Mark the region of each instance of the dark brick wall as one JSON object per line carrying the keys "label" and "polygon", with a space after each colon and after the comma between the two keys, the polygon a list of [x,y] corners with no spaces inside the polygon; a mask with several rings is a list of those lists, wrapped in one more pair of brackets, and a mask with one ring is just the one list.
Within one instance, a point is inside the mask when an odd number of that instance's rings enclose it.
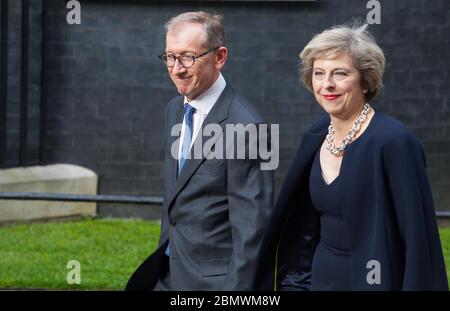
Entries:
{"label": "dark brick wall", "polygon": [[[83,165],[96,171],[100,177],[100,194],[162,195],[163,124],[165,106],[169,99],[177,94],[157,56],[164,48],[163,23],[173,16],[188,10],[206,9],[223,15],[230,53],[224,72],[225,77],[244,95],[251,99],[270,123],[280,123],[280,166],[276,173],[277,189],[280,185],[304,131],[323,113],[310,93],[298,84],[298,53],[314,34],[332,25],[350,21],[352,17],[365,18],[368,11],[364,0],[319,0],[315,3],[265,3],[207,2],[119,1],[80,1],[82,6],[81,25],[67,25],[65,18],[66,14],[65,1],[53,0],[50,13],[49,114],[48,143],[46,147],[46,159],[49,163],[65,162]],[[381,0],[381,24],[370,26],[371,30],[386,53],[387,65],[383,90],[373,105],[378,109],[403,121],[418,137],[425,147],[428,163],[428,170],[438,210],[450,210],[450,100],[449,96],[450,76],[450,2],[446,0],[399,0],[393,1]],[[18,99],[14,94],[13,83],[10,98],[11,106],[17,107]],[[17,48],[17,38],[11,38],[11,49]],[[17,61],[11,54],[11,73]],[[15,121],[7,127],[14,131]],[[18,108],[11,107],[11,114]],[[19,79],[13,75],[12,81]]]}
{"label": "dark brick wall", "polygon": [[6,119],[7,123],[7,165],[17,165],[19,161],[18,149],[19,145],[19,127],[20,93],[20,56],[21,42],[20,38],[21,34],[21,5],[20,1],[14,1],[9,3],[8,38],[8,87],[7,91],[8,95],[7,111],[7,115]]}
{"label": "dark brick wall", "polygon": [[[20,117],[21,87],[21,50],[22,12],[22,1],[9,1],[8,40],[8,87],[7,91],[8,95],[7,114],[7,151],[6,166],[19,166]],[[28,34],[29,38],[28,63],[28,86],[27,151],[26,157],[28,164],[38,164],[39,140],[39,131],[40,121],[39,117],[41,69],[41,0],[29,0],[29,30]]]}

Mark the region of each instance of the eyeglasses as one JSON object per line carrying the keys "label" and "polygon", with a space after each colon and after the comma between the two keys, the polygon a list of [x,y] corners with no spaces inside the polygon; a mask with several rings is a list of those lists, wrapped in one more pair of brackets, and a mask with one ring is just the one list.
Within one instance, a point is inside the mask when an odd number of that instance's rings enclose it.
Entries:
{"label": "eyeglasses", "polygon": [[184,54],[177,56],[174,54],[168,53],[164,53],[158,56],[164,64],[168,67],[172,67],[175,65],[175,61],[178,59],[179,63],[185,68],[188,68],[193,66],[195,62],[195,60],[201,57],[206,55],[211,52],[217,49],[218,48],[213,48],[197,56],[192,55]]}

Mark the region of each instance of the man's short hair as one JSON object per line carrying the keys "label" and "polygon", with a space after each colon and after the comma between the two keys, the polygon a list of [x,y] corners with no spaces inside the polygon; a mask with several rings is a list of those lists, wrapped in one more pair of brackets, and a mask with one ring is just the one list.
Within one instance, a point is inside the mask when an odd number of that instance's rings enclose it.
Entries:
{"label": "man's short hair", "polygon": [[223,17],[219,15],[213,15],[203,11],[195,11],[193,12],[188,12],[180,14],[170,19],[165,25],[166,33],[170,31],[175,31],[190,23],[196,23],[202,25],[205,33],[206,37],[202,43],[202,46],[207,49],[217,48],[223,46],[226,44],[224,28],[221,22]]}

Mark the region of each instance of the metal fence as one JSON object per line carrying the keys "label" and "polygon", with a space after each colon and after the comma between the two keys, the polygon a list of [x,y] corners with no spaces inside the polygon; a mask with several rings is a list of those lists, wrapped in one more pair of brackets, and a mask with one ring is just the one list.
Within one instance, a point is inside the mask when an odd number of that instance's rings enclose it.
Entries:
{"label": "metal fence", "polygon": [[[145,205],[152,204],[157,204],[161,205],[163,202],[163,198],[156,196],[137,196],[115,195],[79,195],[59,193],[47,193],[25,192],[0,192],[0,199],[7,200],[32,200],[55,201],[87,202],[108,203],[120,203]],[[436,217],[439,219],[450,219],[450,211],[436,211]]]}
{"label": "metal fence", "polygon": [[137,196],[115,195],[80,195],[60,193],[47,193],[25,192],[0,192],[0,199],[9,200],[29,200],[52,201],[86,202],[109,203],[143,204],[163,204],[163,197],[147,196]]}

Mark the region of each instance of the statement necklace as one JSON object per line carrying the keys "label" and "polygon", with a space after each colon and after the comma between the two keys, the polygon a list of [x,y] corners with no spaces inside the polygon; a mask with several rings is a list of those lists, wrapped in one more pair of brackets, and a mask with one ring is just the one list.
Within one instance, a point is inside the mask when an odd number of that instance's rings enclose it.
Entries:
{"label": "statement necklace", "polygon": [[335,131],[332,123],[330,120],[330,124],[328,128],[328,133],[326,137],[326,147],[333,155],[337,157],[342,156],[345,150],[350,143],[354,140],[355,136],[360,130],[362,125],[366,120],[369,112],[371,108],[369,104],[365,103],[361,112],[351,129],[347,135],[343,140],[339,147],[335,147],[334,143],[333,143]]}

